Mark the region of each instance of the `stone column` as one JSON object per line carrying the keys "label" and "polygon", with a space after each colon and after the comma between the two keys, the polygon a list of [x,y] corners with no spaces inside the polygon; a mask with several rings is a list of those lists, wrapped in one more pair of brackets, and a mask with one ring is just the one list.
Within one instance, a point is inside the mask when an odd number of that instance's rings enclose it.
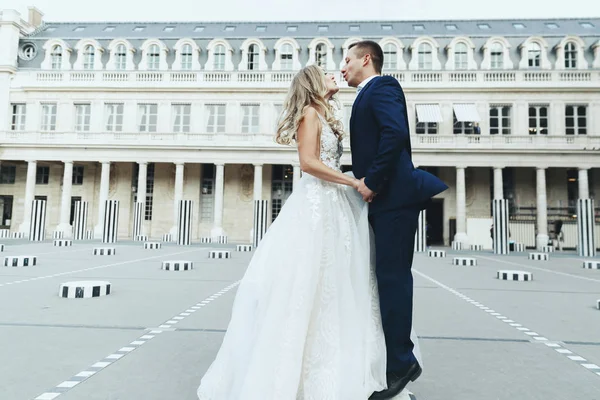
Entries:
{"label": "stone column", "polygon": [[465,167],[457,167],[456,170],[456,233],[454,239],[455,242],[463,243],[463,249],[467,243],[468,245],[468,237],[466,231],[466,196]]}
{"label": "stone column", "polygon": [[494,199],[502,199],[504,198],[503,187],[503,168],[501,167],[495,167],[494,170]]}
{"label": "stone column", "polygon": [[73,172],[73,161],[64,161],[64,166],[63,183],[59,224],[56,229],[58,231],[62,231],[65,238],[71,238],[72,234],[70,222],[71,200]]}
{"label": "stone column", "polygon": [[542,246],[547,246],[549,238],[548,234],[547,211],[546,179],[546,168],[540,166],[537,170],[537,179],[536,177],[537,187],[536,191],[537,197],[537,227],[536,246],[538,250],[541,250]]}
{"label": "stone column", "polygon": [[589,190],[588,173],[588,169],[586,168],[580,168],[578,172],[578,181],[579,191],[578,198],[581,199],[588,199],[589,197]]}
{"label": "stone column", "polygon": [[146,198],[147,176],[147,162],[139,162],[138,180],[137,191],[137,202],[141,202],[145,204]]}
{"label": "stone column", "polygon": [[21,232],[28,236],[30,227],[31,213],[32,202],[33,202],[35,195],[35,189],[37,166],[37,161],[33,160],[28,160],[27,176],[26,181],[26,188],[25,192],[24,205],[23,220],[19,228],[19,232]]}
{"label": "stone column", "polygon": [[213,227],[211,231],[211,237],[224,236],[226,235],[224,231],[222,226],[223,216],[224,194],[224,164],[216,164],[215,189],[215,199],[214,220]]}
{"label": "stone column", "polygon": [[296,188],[299,181],[301,177],[301,170],[300,165],[293,165],[293,188]]}
{"label": "stone column", "polygon": [[110,174],[110,165],[111,165],[109,161],[101,161],[101,178],[99,194],[98,213],[97,223],[94,229],[94,237],[98,239],[102,238],[103,227],[104,225],[105,204],[108,199],[109,190]]}
{"label": "stone column", "polygon": [[254,191],[254,196],[253,194],[254,201],[263,199],[262,198],[263,182],[263,165],[261,164],[254,164],[254,187],[253,185]]}
{"label": "stone column", "polygon": [[181,200],[183,200],[184,171],[185,166],[184,163],[175,163],[176,171],[175,176],[174,199],[173,209],[174,215],[173,221],[174,221],[173,227],[172,227],[170,232],[173,236],[173,240],[177,240],[177,236],[178,214],[179,204]]}

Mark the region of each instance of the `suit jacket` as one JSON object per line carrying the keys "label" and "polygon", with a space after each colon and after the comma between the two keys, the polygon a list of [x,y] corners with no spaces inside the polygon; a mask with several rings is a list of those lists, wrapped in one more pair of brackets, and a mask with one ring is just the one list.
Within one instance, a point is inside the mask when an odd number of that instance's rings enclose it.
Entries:
{"label": "suit jacket", "polygon": [[413,164],[408,119],[404,94],[397,80],[388,76],[374,78],[361,90],[354,103],[350,123],[350,133],[352,157],[352,169],[356,178],[365,177],[365,184],[377,194],[369,208],[372,213],[407,207],[425,208],[430,199],[448,188],[446,184],[434,175],[419,169],[415,169]]}

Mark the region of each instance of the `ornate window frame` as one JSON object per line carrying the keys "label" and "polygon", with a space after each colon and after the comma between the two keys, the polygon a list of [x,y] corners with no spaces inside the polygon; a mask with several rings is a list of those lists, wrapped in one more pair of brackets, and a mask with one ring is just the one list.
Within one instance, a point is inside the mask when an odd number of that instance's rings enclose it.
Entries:
{"label": "ornate window frame", "polygon": [[409,63],[409,70],[419,70],[419,57],[418,57],[420,45],[426,43],[432,46],[432,71],[437,71],[442,69],[440,60],[439,59],[439,51],[440,47],[438,41],[432,37],[428,36],[418,37],[410,46],[411,54],[411,59]]}
{"label": "ornate window frame", "polygon": [[483,47],[483,60],[481,64],[481,69],[487,70],[491,70],[491,50],[494,44],[500,44],[503,49],[503,66],[502,70],[508,70],[513,69],[514,66],[510,54],[511,45],[505,37],[496,36],[488,39]]}
{"label": "ornate window frame", "polygon": [[125,71],[130,71],[135,69],[134,61],[133,56],[136,50],[128,40],[124,39],[113,39],[108,46],[109,55],[109,59],[106,65],[105,70],[116,70],[116,51],[119,45],[124,45],[126,50],[126,66]]}
{"label": "ornate window frame", "polygon": [[[542,37],[538,36],[533,36],[526,39],[519,47],[521,58],[519,64],[519,69],[538,69],[547,70],[553,68],[548,58],[548,44],[546,40]],[[541,47],[540,66],[538,67],[531,67],[528,65],[529,59],[529,44],[536,43]]]}
{"label": "ornate window frame", "polygon": [[234,69],[232,59],[233,49],[227,40],[220,38],[215,38],[208,44],[207,48],[208,56],[206,64],[204,69],[208,71],[215,71],[214,64],[214,48],[218,45],[223,45],[225,48],[225,63],[223,71],[233,71]]}
{"label": "ornate window frame", "polygon": [[585,42],[580,37],[576,36],[566,36],[555,46],[556,54],[556,60],[555,69],[560,70],[570,70],[565,67],[565,49],[566,45],[570,42],[574,42],[577,52],[577,67],[573,70],[583,70],[588,69],[589,65],[585,57]]}
{"label": "ornate window frame", "polygon": [[463,43],[467,48],[467,70],[476,70],[478,67],[474,56],[475,50],[475,45],[472,40],[472,39],[466,36],[458,36],[453,39],[446,47],[448,59],[445,65],[445,69],[454,71],[456,66],[455,51],[457,45]]}
{"label": "ornate window frame", "polygon": [[296,71],[301,69],[302,67],[299,57],[300,49],[301,49],[296,39],[289,37],[280,38],[274,45],[275,53],[275,59],[272,65],[272,70],[277,71],[282,71],[281,66],[281,51],[284,45],[288,44],[292,46],[292,70]]}
{"label": "ornate window frame", "polygon": [[85,54],[85,50],[88,46],[92,46],[94,49],[94,65],[91,70],[103,70],[102,60],[102,56],[104,49],[97,40],[93,39],[82,39],[76,44],[75,49],[77,52],[77,58],[73,66],[73,70],[84,70]]}
{"label": "ornate window frame", "polygon": [[249,47],[253,44],[258,46],[258,68],[250,71],[263,71],[268,70],[266,59],[267,48],[261,40],[257,38],[247,38],[242,44],[240,48],[242,53],[240,62],[238,66],[238,71],[249,71],[248,67]]}
{"label": "ornate window frame", "polygon": [[404,54],[405,46],[403,42],[399,39],[395,37],[385,37],[380,40],[379,44],[383,51],[386,44],[391,44],[395,45],[397,50],[396,59],[397,70],[407,70],[407,65],[404,59]]}
{"label": "ornate window frame", "polygon": [[[172,68],[173,70],[184,71],[196,71],[201,69],[201,65],[199,59],[199,55],[201,50],[197,43],[193,39],[189,38],[183,38],[178,40],[174,46],[175,55],[175,59]],[[190,45],[192,49],[192,64],[191,69],[183,69],[182,60],[182,50],[185,45]]]}
{"label": "ornate window frame", "polygon": [[309,54],[309,59],[306,65],[311,65],[316,64],[316,49],[319,44],[324,44],[327,48],[327,56],[325,66],[326,71],[332,71],[336,70],[336,66],[333,59],[333,52],[335,47],[329,39],[325,37],[317,37],[312,40],[308,46]]}
{"label": "ornate window frame", "polygon": [[159,49],[159,66],[158,71],[164,71],[168,69],[166,58],[168,50],[167,46],[161,41],[157,39],[147,39],[142,45],[140,49],[142,51],[142,55],[140,63],[138,66],[139,70],[145,71],[149,70],[148,67],[148,52],[152,45],[157,45]]}
{"label": "ornate window frame", "polygon": [[72,49],[66,42],[61,39],[51,39],[46,42],[43,47],[45,53],[45,57],[41,65],[41,69],[52,70],[52,59],[51,54],[53,49],[57,46],[61,46],[62,51],[61,62],[61,68],[58,70],[71,70],[70,56],[71,56]]}

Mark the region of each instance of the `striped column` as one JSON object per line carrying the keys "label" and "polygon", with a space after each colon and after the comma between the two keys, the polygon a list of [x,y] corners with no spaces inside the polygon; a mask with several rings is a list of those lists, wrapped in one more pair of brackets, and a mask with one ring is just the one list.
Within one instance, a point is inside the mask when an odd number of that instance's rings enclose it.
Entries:
{"label": "striped column", "polygon": [[578,242],[578,254],[582,257],[594,257],[596,253],[595,244],[595,234],[594,230],[595,226],[594,207],[594,201],[591,199],[578,199],[577,208],[577,220]]}
{"label": "striped column", "polygon": [[132,233],[133,240],[136,240],[137,237],[143,234],[142,224],[144,220],[145,203],[141,202],[135,202],[133,226]]}
{"label": "striped column", "polygon": [[268,200],[254,200],[254,211],[253,234],[253,243],[255,249],[264,236],[267,230],[268,212]]}
{"label": "striped column", "polygon": [[418,220],[417,230],[415,236],[414,252],[425,252],[427,247],[426,228],[426,210],[422,210],[419,215]]}
{"label": "striped column", "polygon": [[46,200],[35,200],[32,202],[31,213],[31,218],[29,232],[29,241],[43,241],[45,238],[46,212]]}
{"label": "striped column", "polygon": [[508,213],[508,199],[494,199],[493,202],[493,245],[494,253],[504,255],[509,254],[508,233],[509,216]]}
{"label": "striped column", "polygon": [[86,232],[87,228],[88,206],[88,202],[79,201],[75,203],[75,212],[73,226],[73,236],[74,240],[85,240]]}
{"label": "striped column", "polygon": [[117,241],[118,229],[119,207],[119,200],[107,200],[105,204],[104,223],[103,230],[102,243],[114,243]]}
{"label": "striped column", "polygon": [[181,200],[179,204],[177,223],[177,245],[191,245],[191,230],[192,212],[193,202],[190,200]]}

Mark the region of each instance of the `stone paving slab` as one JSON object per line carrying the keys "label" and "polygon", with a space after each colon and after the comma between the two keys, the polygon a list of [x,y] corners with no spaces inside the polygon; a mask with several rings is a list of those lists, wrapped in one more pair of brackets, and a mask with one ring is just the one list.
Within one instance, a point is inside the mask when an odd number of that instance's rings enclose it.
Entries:
{"label": "stone paving slab", "polygon": [[[32,399],[45,392],[58,390],[58,399],[115,400],[193,400],[200,379],[214,358],[228,324],[237,281],[242,277],[252,253],[237,253],[234,244],[180,247],[169,243],[160,250],[144,250],[141,242],[118,242],[116,256],[93,257],[90,249],[101,246],[98,242],[75,243],[72,248],[54,248],[51,243],[7,242],[5,254],[40,254],[40,265],[27,270],[0,267],[0,359],[9,361],[0,363],[0,400]],[[527,261],[526,253],[501,257],[485,252],[449,252],[448,258],[434,259],[418,253],[415,258],[415,328],[419,335],[425,363],[425,374],[409,387],[419,400],[545,399],[600,399],[600,376],[584,367],[583,363],[600,363],[600,312],[593,307],[600,296],[600,272],[581,268],[581,261],[574,253],[552,254],[549,262]],[[107,280],[113,283],[115,291],[106,297],[91,299],[62,299],[57,296],[58,284],[75,280]],[[534,282],[508,282],[495,279],[496,269],[518,269],[507,262],[533,269]],[[160,270],[160,262],[173,257],[193,260],[194,270],[175,272]],[[451,266],[451,257],[456,254],[478,257],[478,267]],[[208,260],[208,250],[217,248],[231,250],[233,258],[224,260]],[[542,340],[546,337],[558,341],[545,344]],[[568,359],[582,357],[585,362]]]}

